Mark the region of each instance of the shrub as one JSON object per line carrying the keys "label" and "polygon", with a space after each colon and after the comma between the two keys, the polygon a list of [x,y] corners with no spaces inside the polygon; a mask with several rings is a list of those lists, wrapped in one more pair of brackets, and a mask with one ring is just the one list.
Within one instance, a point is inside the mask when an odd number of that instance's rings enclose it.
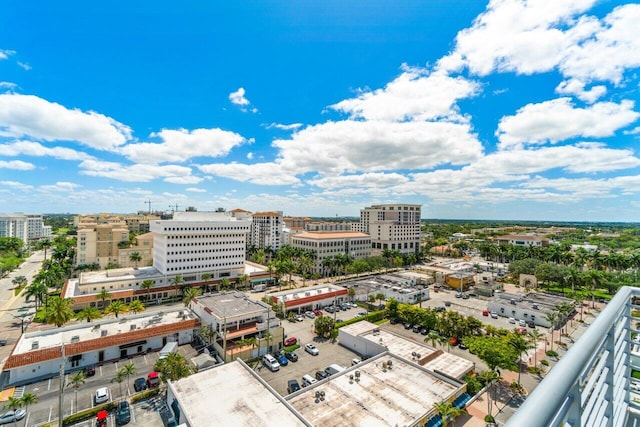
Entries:
{"label": "shrub", "polygon": [[484,418],[484,421],[490,423],[494,423],[495,421],[494,417],[490,415],[486,414]]}
{"label": "shrub", "polygon": [[98,412],[102,410],[113,411],[116,407],[116,403],[111,402],[101,405],[71,415],[63,419],[63,427],[70,426],[79,422],[87,420],[95,417]]}
{"label": "shrub", "polygon": [[159,394],[160,390],[159,388],[152,388],[154,389],[147,390],[142,392],[135,395],[131,398],[131,403],[134,404],[140,401],[145,400],[149,398],[157,396]]}
{"label": "shrub", "polygon": [[531,366],[527,368],[528,373],[533,374],[540,374],[541,370],[540,368]]}
{"label": "shrub", "polygon": [[296,349],[300,348],[300,344],[294,344],[294,345],[283,347],[284,351],[289,352],[295,351]]}
{"label": "shrub", "polygon": [[549,362],[546,359],[542,359],[540,362],[541,365],[545,366],[549,366]]}
{"label": "shrub", "polygon": [[558,357],[558,353],[556,351],[552,350],[547,350],[546,353],[547,356],[556,358]]}
{"label": "shrub", "polygon": [[[383,310],[373,311],[369,313],[368,317],[368,321],[374,323],[384,319],[386,315],[386,309]],[[336,328],[340,328],[340,327],[356,323],[363,320],[367,320],[367,316],[358,316],[349,320],[345,321],[336,323]]]}
{"label": "shrub", "polygon": [[633,369],[632,368],[631,375],[632,377],[636,379],[640,379],[640,371]]}

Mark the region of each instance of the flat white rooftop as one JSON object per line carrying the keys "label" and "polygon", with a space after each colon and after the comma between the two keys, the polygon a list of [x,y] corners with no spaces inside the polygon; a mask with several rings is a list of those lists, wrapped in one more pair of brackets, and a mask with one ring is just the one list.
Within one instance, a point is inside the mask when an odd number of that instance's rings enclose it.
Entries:
{"label": "flat white rooftop", "polygon": [[183,413],[192,427],[223,426],[268,426],[277,425],[278,427],[301,426],[306,425],[287,405],[287,404],[252,374],[249,369],[239,362],[233,362],[189,376],[169,385],[178,401]]}
{"label": "flat white rooftop", "polygon": [[225,319],[231,321],[237,318],[244,318],[266,314],[268,310],[268,306],[262,302],[249,299],[246,295],[240,292],[227,292],[223,293],[200,296],[195,299],[196,303],[201,305],[215,317],[221,321]]}
{"label": "flat white rooftop", "polygon": [[270,294],[272,296],[286,302],[300,300],[307,298],[324,296],[329,297],[335,292],[346,290],[344,287],[333,285],[318,285],[311,287],[304,288],[297,290],[283,291]]}
{"label": "flat white rooftop", "polygon": [[58,347],[63,343],[68,344],[117,335],[123,333],[166,325],[190,319],[196,319],[195,315],[187,308],[183,308],[135,315],[121,315],[119,319],[113,318],[90,322],[84,322],[74,325],[25,334],[17,343],[12,355],[26,353],[34,349],[33,343],[37,342],[37,349],[53,348]]}
{"label": "flat white rooftop", "polygon": [[[315,426],[406,426],[426,417],[431,417],[434,413],[434,404],[458,395],[462,388],[462,383],[443,379],[419,366],[387,353],[380,356],[363,362],[331,377],[329,381],[316,384],[288,397],[288,401],[301,415]],[[392,369],[383,369],[383,363],[392,360]],[[323,392],[325,396],[321,399],[316,398],[316,392]],[[358,381],[354,375],[357,370],[361,374]]]}

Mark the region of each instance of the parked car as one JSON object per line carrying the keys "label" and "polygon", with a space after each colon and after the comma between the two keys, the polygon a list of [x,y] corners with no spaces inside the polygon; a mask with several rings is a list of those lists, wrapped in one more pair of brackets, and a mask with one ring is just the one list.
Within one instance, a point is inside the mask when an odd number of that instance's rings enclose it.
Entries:
{"label": "parked car", "polygon": [[311,319],[315,319],[316,315],[311,311],[306,311],[305,314],[305,316]]}
{"label": "parked car", "polygon": [[329,375],[327,372],[318,370],[320,371],[316,371],[315,376],[315,378],[319,381],[329,377]]}
{"label": "parked car", "polygon": [[352,366],[356,365],[362,362],[361,361],[359,358],[353,358],[351,362]]}
{"label": "parked car", "polygon": [[126,400],[118,403],[115,415],[116,426],[124,425],[130,422],[131,418],[131,413],[129,404]]}
{"label": "parked car", "polygon": [[420,330],[420,334],[425,336],[428,335],[428,329],[424,327],[423,326]]}
{"label": "parked car", "polygon": [[417,324],[413,326],[412,331],[415,333],[419,333],[421,328],[421,326]]}
{"label": "parked car", "polygon": [[319,355],[319,351],[315,345],[311,343],[305,344],[304,349],[304,350],[310,354],[315,356]]}
{"label": "parked car", "polygon": [[390,324],[392,324],[393,325],[398,323],[400,321],[396,318],[391,318],[390,320]]}
{"label": "parked car", "polygon": [[334,313],[335,310],[333,306],[329,306],[325,308],[325,311],[329,313]]}
{"label": "parked car", "polygon": [[363,311],[357,313],[359,317],[360,316],[366,316],[367,314],[367,312]]}
{"label": "parked car", "polygon": [[463,341],[459,341],[458,346],[460,349],[465,350],[469,348],[464,344],[464,342]]}
{"label": "parked car", "polygon": [[152,388],[157,387],[160,385],[160,381],[158,372],[152,371],[154,372],[150,372],[147,376],[147,384],[149,388]]}
{"label": "parked car", "polygon": [[287,366],[289,361],[287,357],[283,354],[282,353],[279,353],[276,355],[276,359],[281,366]]}
{"label": "parked car", "polygon": [[512,324],[516,324],[516,319],[512,317],[509,317],[508,320],[508,322]]}
{"label": "parked car", "polygon": [[287,392],[290,394],[295,392],[301,389],[300,385],[297,380],[293,379],[288,381]]}
{"label": "parked car", "polygon": [[482,315],[488,317],[489,315],[489,311],[487,310],[483,310],[482,313]]}
{"label": "parked car", "polygon": [[461,298],[463,295],[460,293],[456,293],[455,296],[457,298]]}
{"label": "parked car", "polygon": [[498,316],[497,312],[493,311],[492,310],[490,314],[491,318],[496,319],[498,318]]}
{"label": "parked car", "polygon": [[304,317],[301,315],[297,315],[293,318],[298,322],[300,322],[304,320]]}
{"label": "parked car", "polygon": [[435,311],[438,312],[442,312],[446,310],[446,307],[440,306],[439,306],[435,308]]}
{"label": "parked car", "polygon": [[280,365],[276,358],[274,357],[270,354],[265,354],[262,359],[263,365],[267,367],[270,371],[274,372],[279,371]]}
{"label": "parked car", "polygon": [[100,388],[95,391],[94,400],[95,404],[101,404],[109,401],[109,391],[107,387],[103,387],[101,388]]}
{"label": "parked car", "polygon": [[463,294],[462,297],[462,299],[467,300],[469,299],[469,295],[465,294]]}
{"label": "parked car", "polygon": [[9,411],[1,415],[0,416],[0,424],[5,425],[3,424],[13,423],[22,419],[26,416],[26,410],[22,409],[18,409],[15,411]]}
{"label": "parked car", "polygon": [[527,320],[527,326],[530,328],[535,328],[535,326],[536,326],[534,321],[529,320],[528,322]]}
{"label": "parked car", "polygon": [[286,347],[291,346],[297,344],[297,338],[295,337],[287,337],[284,341],[284,346]]}
{"label": "parked car", "polygon": [[451,306],[451,302],[449,301],[445,301],[444,303],[445,307],[449,307]]}
{"label": "parked car", "polygon": [[88,367],[84,367],[83,370],[82,370],[85,375],[85,377],[91,377],[95,375],[96,371],[95,366],[86,366]]}
{"label": "parked car", "polygon": [[526,327],[527,325],[526,321],[521,319],[520,321],[519,319],[519,326],[522,327]]}
{"label": "parked car", "polygon": [[296,353],[292,352],[287,352],[286,351],[285,356],[288,360],[292,362],[296,362],[298,361],[298,357]]}
{"label": "parked car", "polygon": [[476,297],[478,296],[477,293],[473,293],[474,292],[466,294],[470,297]]}
{"label": "parked car", "polygon": [[412,328],[413,325],[411,323],[408,322],[403,324],[405,330],[406,328],[407,330]]}
{"label": "parked car", "polygon": [[315,309],[317,310],[313,310],[313,314],[317,317],[321,317],[323,314],[321,310]]}
{"label": "parked car", "polygon": [[145,379],[145,378],[140,377],[142,378],[137,378],[134,382],[134,390],[137,392],[143,391],[147,389],[147,383]]}

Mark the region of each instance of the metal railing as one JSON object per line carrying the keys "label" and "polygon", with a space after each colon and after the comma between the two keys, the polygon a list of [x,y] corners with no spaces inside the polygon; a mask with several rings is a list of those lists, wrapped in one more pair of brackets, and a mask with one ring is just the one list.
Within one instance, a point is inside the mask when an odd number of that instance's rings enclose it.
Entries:
{"label": "metal railing", "polygon": [[541,382],[506,424],[507,427],[535,426],[608,427],[622,427],[626,425],[629,413],[631,368],[630,364],[631,320],[632,297],[640,295],[640,288],[632,287],[622,287],[607,306]]}

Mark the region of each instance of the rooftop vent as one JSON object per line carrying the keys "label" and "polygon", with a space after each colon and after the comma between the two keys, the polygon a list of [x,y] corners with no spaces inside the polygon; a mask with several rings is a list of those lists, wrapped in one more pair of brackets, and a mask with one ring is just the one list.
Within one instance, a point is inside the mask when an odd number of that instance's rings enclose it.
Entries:
{"label": "rooftop vent", "polygon": [[33,341],[32,344],[31,349],[34,350],[39,348],[39,342],[37,341]]}
{"label": "rooftop vent", "polygon": [[101,330],[101,337],[103,337],[107,336],[108,332],[107,330]]}
{"label": "rooftop vent", "polygon": [[136,329],[136,325],[135,324],[131,324],[130,326],[130,330],[134,330]]}
{"label": "rooftop vent", "polygon": [[76,335],[77,336],[72,336],[71,339],[71,343],[79,342],[80,341],[80,337]]}

